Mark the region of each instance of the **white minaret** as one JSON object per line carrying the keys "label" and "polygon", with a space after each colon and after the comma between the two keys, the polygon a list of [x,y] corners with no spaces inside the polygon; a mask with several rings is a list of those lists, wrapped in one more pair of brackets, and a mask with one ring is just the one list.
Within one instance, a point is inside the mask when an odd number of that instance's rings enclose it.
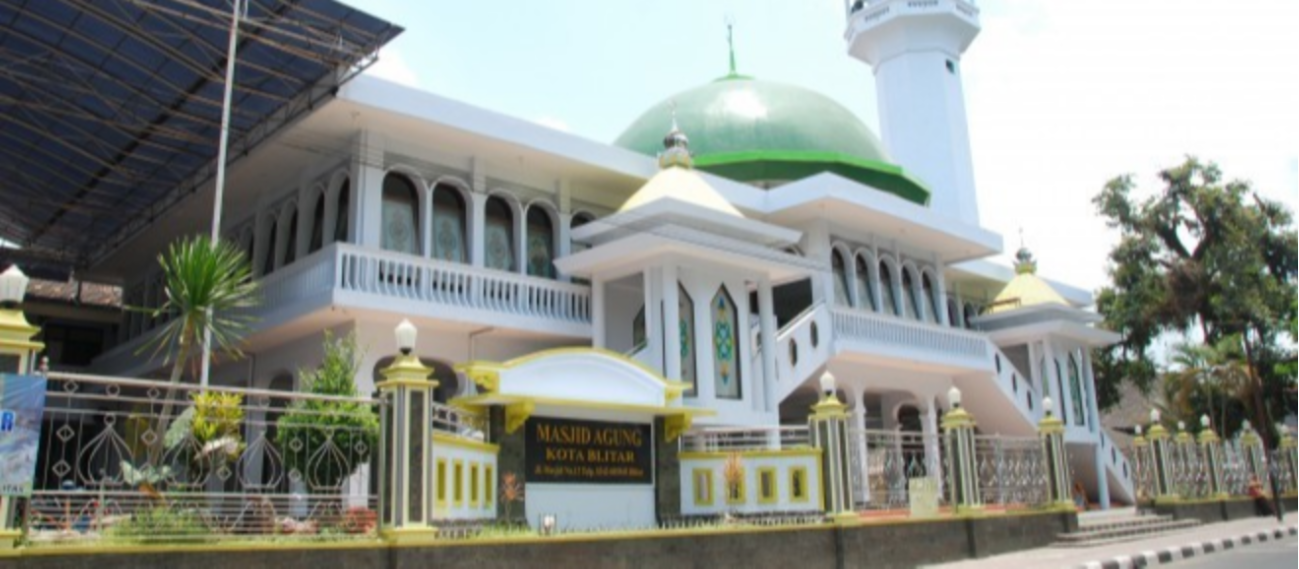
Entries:
{"label": "white minaret", "polygon": [[848,24],[845,36],[850,54],[872,66],[875,73],[879,115],[883,140],[893,158],[927,184],[931,191],[931,209],[974,225],[979,222],[960,69],[960,58],[981,29],[974,0],[847,0]]}

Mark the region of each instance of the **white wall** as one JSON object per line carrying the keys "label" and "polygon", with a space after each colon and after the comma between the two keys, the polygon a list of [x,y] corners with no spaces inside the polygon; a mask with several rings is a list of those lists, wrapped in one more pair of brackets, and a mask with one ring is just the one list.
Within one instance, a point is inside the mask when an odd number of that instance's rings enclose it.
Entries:
{"label": "white wall", "polygon": [[[785,451],[739,452],[744,471],[744,498],[736,503],[728,503],[723,472],[728,453],[683,453],[680,461],[681,505],[683,515],[711,515],[729,512],[747,513],[800,512],[814,512],[823,510],[821,486],[820,453],[811,449]],[[766,467],[774,470],[777,496],[768,504],[760,499],[759,474]],[[794,501],[791,485],[791,474],[792,469],[803,469],[806,500]],[[697,483],[700,469],[711,473],[711,487],[706,495],[712,500],[696,501]]]}

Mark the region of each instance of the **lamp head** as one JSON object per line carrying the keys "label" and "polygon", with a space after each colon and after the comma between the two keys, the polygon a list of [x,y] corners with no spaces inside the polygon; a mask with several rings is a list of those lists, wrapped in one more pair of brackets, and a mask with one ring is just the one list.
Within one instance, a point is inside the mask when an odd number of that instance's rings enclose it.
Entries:
{"label": "lamp head", "polygon": [[1211,425],[1210,417],[1206,414],[1203,414],[1200,419],[1201,426],[1206,429],[1210,427]]}
{"label": "lamp head", "polygon": [[957,387],[954,386],[948,391],[947,395],[949,406],[953,409],[959,408],[961,404],[961,392]]}
{"label": "lamp head", "polygon": [[1177,424],[1178,426],[1178,430],[1181,431],[1185,431],[1186,429],[1186,425],[1184,421],[1180,420],[1179,420]]}
{"label": "lamp head", "polygon": [[1134,425],[1134,435],[1138,437],[1142,436],[1142,429],[1141,425],[1137,424],[1138,425]]}
{"label": "lamp head", "polygon": [[1248,421],[1247,419],[1242,421],[1242,429],[1247,431],[1252,430],[1252,426],[1249,420]]}
{"label": "lamp head", "polygon": [[12,265],[0,275],[0,307],[13,309],[23,300],[30,279],[19,269],[17,265]]}
{"label": "lamp head", "polygon": [[1150,421],[1152,424],[1159,423],[1161,419],[1161,412],[1157,409],[1151,409],[1150,414]]}
{"label": "lamp head", "polygon": [[1049,416],[1053,414],[1054,408],[1054,403],[1052,399],[1048,396],[1042,398],[1042,407],[1045,414]]}
{"label": "lamp head", "polygon": [[828,371],[822,374],[819,380],[821,391],[824,396],[830,396],[834,394],[836,390],[836,378]]}
{"label": "lamp head", "polygon": [[407,319],[403,319],[401,323],[396,327],[395,332],[396,343],[402,355],[408,355],[412,352],[415,345],[417,334],[417,328]]}

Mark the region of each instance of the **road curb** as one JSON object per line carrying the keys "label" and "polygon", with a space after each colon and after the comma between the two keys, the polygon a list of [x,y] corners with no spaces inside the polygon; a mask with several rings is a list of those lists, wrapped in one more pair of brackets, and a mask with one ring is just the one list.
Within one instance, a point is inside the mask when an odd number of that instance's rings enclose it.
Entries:
{"label": "road curb", "polygon": [[1167,563],[1200,555],[1205,555],[1272,540],[1278,540],[1288,536],[1299,535],[1299,528],[1293,526],[1286,528],[1279,528],[1263,531],[1255,531],[1227,538],[1189,543],[1181,546],[1169,547],[1158,550],[1145,550],[1129,555],[1119,555],[1108,559],[1083,563],[1075,566],[1075,569],[1137,569]]}

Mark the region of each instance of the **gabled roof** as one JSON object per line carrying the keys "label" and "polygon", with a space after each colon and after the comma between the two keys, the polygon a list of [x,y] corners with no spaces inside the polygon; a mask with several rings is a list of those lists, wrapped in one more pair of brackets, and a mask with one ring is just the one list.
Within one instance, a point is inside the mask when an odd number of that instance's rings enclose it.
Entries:
{"label": "gabled roof", "polygon": [[[130,1],[20,0],[0,5],[0,54],[5,62],[0,75],[0,238],[20,246],[25,268],[39,261],[54,269],[87,267],[209,183],[217,156],[231,9],[228,0]],[[231,129],[231,155],[234,162],[287,124],[334,95],[338,85],[369,65],[377,49],[401,32],[401,28],[333,0],[252,0],[240,26]]]}

